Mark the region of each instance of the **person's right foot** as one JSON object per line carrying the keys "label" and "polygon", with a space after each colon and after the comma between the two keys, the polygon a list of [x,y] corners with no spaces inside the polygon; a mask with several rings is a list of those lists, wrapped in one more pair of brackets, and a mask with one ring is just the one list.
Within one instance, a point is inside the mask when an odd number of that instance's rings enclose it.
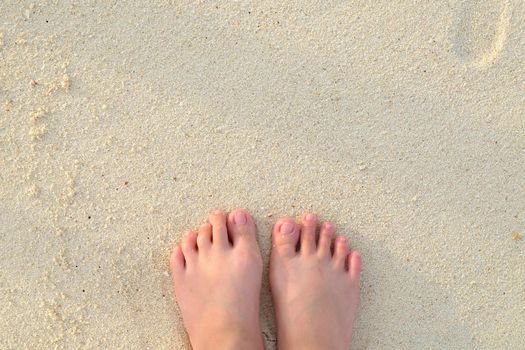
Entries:
{"label": "person's right foot", "polygon": [[270,261],[270,280],[276,313],[278,349],[282,350],[297,349],[349,349],[351,344],[352,330],[359,300],[359,283],[362,262],[359,253],[355,251],[350,252],[347,239],[343,236],[336,236],[332,255],[331,248],[335,228],[331,222],[324,222],[321,226],[318,243],[316,239],[317,217],[313,214],[305,214],[299,227],[292,218],[286,217],[277,221],[272,234],[272,249]]}

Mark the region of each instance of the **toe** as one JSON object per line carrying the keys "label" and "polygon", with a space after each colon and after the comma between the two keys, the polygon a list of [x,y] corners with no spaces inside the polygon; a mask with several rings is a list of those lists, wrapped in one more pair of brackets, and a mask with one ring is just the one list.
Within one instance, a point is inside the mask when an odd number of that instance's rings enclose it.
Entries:
{"label": "toe", "polygon": [[342,236],[338,236],[335,241],[334,246],[333,264],[336,269],[338,269],[343,270],[345,266],[345,260],[349,250],[347,237]]}
{"label": "toe", "polygon": [[349,255],[348,253],[348,262],[350,279],[356,283],[359,284],[362,267],[362,259],[360,253],[357,251],[353,250]]}
{"label": "toe", "polygon": [[331,257],[331,249],[332,239],[334,232],[334,226],[331,222],[327,221],[322,224],[320,229],[319,240],[317,250],[319,258],[327,259]]}
{"label": "toe", "polygon": [[197,245],[199,250],[204,250],[210,247],[211,245],[212,230],[212,226],[208,223],[201,225],[198,232],[197,239]]}
{"label": "toe", "polygon": [[276,253],[280,256],[287,257],[293,257],[296,253],[296,247],[298,242],[299,236],[299,229],[297,225],[293,219],[289,217],[285,217],[278,220],[274,227],[272,234],[272,254]]}
{"label": "toe", "polygon": [[180,245],[176,245],[173,249],[170,256],[170,267],[173,287],[175,291],[180,287],[184,285],[183,277],[185,274],[185,259]]}
{"label": "toe", "polygon": [[228,246],[229,242],[227,229],[226,222],[226,216],[224,212],[220,210],[216,210],[209,214],[209,221],[212,227],[212,237],[213,245],[216,245],[224,247]]}
{"label": "toe", "polygon": [[184,258],[186,262],[187,267],[196,256],[197,254],[197,244],[196,246],[197,233],[193,231],[190,231],[182,238],[181,243],[181,249],[184,256]]}
{"label": "toe", "polygon": [[178,246],[175,246],[171,253],[170,258],[170,270],[171,268],[173,278],[175,279],[184,271],[185,267],[185,265],[184,256],[181,248],[180,245],[176,245]]}
{"label": "toe", "polygon": [[255,223],[252,217],[247,210],[240,208],[232,211],[228,216],[227,222],[228,232],[235,247],[238,244],[247,243],[251,243],[255,242],[255,234],[256,230]]}
{"label": "toe", "polygon": [[316,215],[312,213],[308,213],[303,216],[301,222],[302,226],[301,231],[301,238],[300,249],[302,253],[307,254],[313,254],[316,250],[316,233],[317,219]]}

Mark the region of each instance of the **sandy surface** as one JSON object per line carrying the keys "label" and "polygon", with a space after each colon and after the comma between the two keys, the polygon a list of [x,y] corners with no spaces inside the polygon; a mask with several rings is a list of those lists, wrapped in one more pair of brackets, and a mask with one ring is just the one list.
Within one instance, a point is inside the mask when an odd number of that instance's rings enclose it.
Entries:
{"label": "sandy surface", "polygon": [[[259,240],[267,260],[271,225],[279,215],[297,215],[312,209],[323,219],[331,219],[364,255],[363,299],[354,339],[354,349],[517,349],[523,346],[525,323],[525,239],[525,193],[525,8],[520,0],[407,2],[329,1],[188,2],[164,1],[0,1],[0,349],[184,349],[188,344],[172,297],[166,259],[171,246],[187,228],[199,226],[210,209],[244,206],[256,216]],[[275,325],[265,276],[261,319],[269,350],[275,347]]]}

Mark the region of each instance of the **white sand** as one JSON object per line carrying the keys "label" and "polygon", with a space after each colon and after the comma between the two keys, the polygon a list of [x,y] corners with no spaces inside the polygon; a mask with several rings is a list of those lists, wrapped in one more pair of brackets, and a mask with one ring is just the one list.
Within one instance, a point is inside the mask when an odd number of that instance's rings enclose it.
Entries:
{"label": "white sand", "polygon": [[[197,227],[212,208],[247,207],[257,218],[259,240],[267,259],[271,225],[279,215],[298,215],[309,209],[335,222],[365,256],[361,311],[355,330],[354,349],[517,349],[523,346],[525,323],[525,240],[513,240],[514,231],[525,236],[525,8],[520,0],[406,2],[330,1],[191,2],[161,1],[0,1],[0,349],[183,349],[187,343],[171,292],[166,260],[170,247],[188,227]],[[264,283],[262,325],[269,350],[275,346],[275,326],[266,279]]]}

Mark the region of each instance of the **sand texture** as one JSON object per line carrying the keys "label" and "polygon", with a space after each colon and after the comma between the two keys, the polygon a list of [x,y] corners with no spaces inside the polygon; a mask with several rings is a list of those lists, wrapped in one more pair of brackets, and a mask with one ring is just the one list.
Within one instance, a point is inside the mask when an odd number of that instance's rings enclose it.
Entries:
{"label": "sand texture", "polygon": [[[185,349],[188,345],[172,295],[167,260],[170,248],[187,229],[199,226],[210,209],[245,207],[254,214],[265,262],[269,256],[270,227],[280,215],[299,215],[311,209],[323,219],[332,219],[364,257],[361,307],[354,334],[353,349],[523,349],[525,318],[525,12],[521,0],[439,1],[223,1],[1,0],[0,13],[0,349]],[[275,349],[276,331],[266,275],[263,285],[261,321],[268,349]]]}

